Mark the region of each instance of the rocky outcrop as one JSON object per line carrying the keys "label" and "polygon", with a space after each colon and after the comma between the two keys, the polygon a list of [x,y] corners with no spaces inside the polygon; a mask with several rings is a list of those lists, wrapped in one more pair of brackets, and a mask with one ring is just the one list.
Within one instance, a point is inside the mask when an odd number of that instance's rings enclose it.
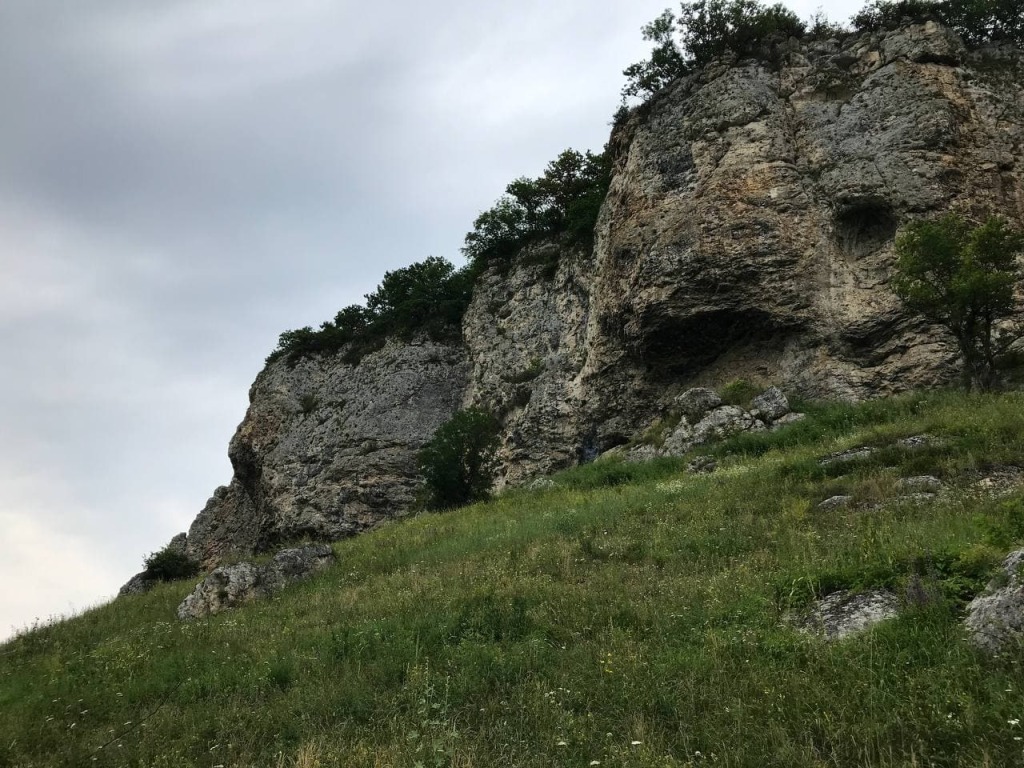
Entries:
{"label": "rocky outcrop", "polygon": [[180,620],[194,619],[218,613],[250,601],[268,596],[295,582],[305,579],[332,564],[335,559],[333,551],[328,544],[316,544],[283,550],[277,553],[271,562],[261,565],[248,562],[243,562],[217,568],[197,585],[178,607],[177,615]]}
{"label": "rocky outcrop", "polygon": [[587,357],[578,386],[592,413],[598,440],[608,446],[624,439],[683,387],[740,378],[776,382],[805,396],[860,398],[942,383],[956,374],[954,351],[946,335],[904,314],[887,285],[893,260],[892,239],[902,222],[957,207],[970,213],[997,212],[1020,221],[1024,212],[1021,153],[1024,140],[1024,71],[1020,54],[993,50],[969,53],[947,29],[930,22],[895,31],[787,46],[777,66],[751,61],[718,64],[677,82],[632,117],[613,137],[616,172],[599,222],[590,291]]}
{"label": "rocky outcrop", "polygon": [[283,359],[272,362],[260,373],[250,391],[250,407],[228,448],[235,475],[229,485],[218,489],[190,527],[187,552],[209,568],[228,558],[271,549],[278,544],[307,537],[326,541],[343,538],[408,512],[417,490],[416,454],[437,428],[461,406],[469,367],[463,348],[425,341],[407,344],[392,343],[353,366],[337,357],[306,358],[291,368]]}
{"label": "rocky outcrop", "polygon": [[1019,648],[1024,639],[1024,576],[1021,567],[1024,562],[1024,550],[1019,550],[1008,555],[1004,562],[1001,576],[987,587],[985,593],[975,598],[969,605],[965,622],[971,641],[976,647],[991,653],[996,653],[1009,648]]}
{"label": "rocky outcrop", "polygon": [[[694,387],[713,388],[739,378],[809,397],[863,398],[945,383],[957,376],[955,348],[946,333],[904,313],[889,288],[895,232],[907,221],[957,208],[973,215],[1000,213],[1020,223],[1024,218],[1024,57],[1012,47],[968,51],[949,30],[931,22],[898,30],[782,45],[774,62],[720,61],[671,85],[617,126],[610,141],[614,172],[591,248],[562,253],[553,245],[532,245],[513,262],[481,275],[463,324],[464,344],[393,343],[354,366],[335,356],[305,359],[292,370],[281,360],[268,365],[253,384],[250,409],[229,448],[235,477],[215,493],[190,530],[188,552],[207,566],[301,536],[333,540],[406,513],[416,493],[415,453],[457,408],[478,404],[498,414],[502,424],[498,485],[523,483],[621,446],[635,445]],[[684,419],[686,430],[665,440],[675,452],[737,430],[785,422],[771,396],[741,413],[719,403]]]}
{"label": "rocky outcrop", "polygon": [[[643,461],[662,456],[682,456],[696,447],[719,441],[744,432],[760,432],[781,427],[802,419],[804,414],[790,412],[789,400],[779,388],[771,387],[753,400],[749,411],[734,405],[723,404],[722,398],[713,390],[701,387],[688,390],[675,399],[672,407],[661,418],[662,425],[671,424],[671,429],[655,429],[641,438],[637,445],[612,448],[603,456],[620,457],[628,461]],[[709,464],[706,457],[698,457],[691,462],[690,471],[697,473],[713,471],[713,461]]]}
{"label": "rocky outcrop", "polygon": [[498,485],[515,484],[595,457],[580,435],[585,434],[584,403],[575,380],[586,359],[585,337],[589,295],[586,254],[561,252],[553,245],[531,247],[516,264],[504,271],[492,269],[479,279],[463,323],[463,332],[472,369],[465,404],[485,407],[501,416],[504,428],[498,458],[502,468]]}

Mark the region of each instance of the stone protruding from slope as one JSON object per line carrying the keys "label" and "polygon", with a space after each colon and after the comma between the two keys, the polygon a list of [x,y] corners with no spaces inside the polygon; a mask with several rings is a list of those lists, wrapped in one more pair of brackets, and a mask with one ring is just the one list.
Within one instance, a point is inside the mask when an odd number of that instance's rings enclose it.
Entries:
{"label": "stone protruding from slope", "polygon": [[217,568],[195,587],[177,608],[177,617],[182,620],[194,619],[218,613],[250,601],[268,596],[297,581],[305,579],[332,564],[335,558],[332,548],[326,544],[315,544],[302,547],[286,549],[278,552],[270,563],[260,565],[249,562],[242,562]]}
{"label": "stone protruding from slope", "polygon": [[977,597],[969,604],[965,623],[974,646],[991,653],[997,653],[1009,647],[1017,648],[1024,639],[1024,574],[1021,569],[1024,562],[1024,548],[1011,553],[1003,562],[1003,576],[989,585],[984,594]]}
{"label": "stone protruding from slope", "polygon": [[707,414],[714,409],[722,405],[722,399],[714,390],[703,387],[690,388],[674,400],[674,408],[690,423],[697,423]]}
{"label": "stone protruding from slope", "polygon": [[776,387],[771,387],[752,401],[761,407],[747,411],[737,406],[723,404],[720,396],[712,389],[701,387],[687,390],[676,398],[671,409],[661,419],[674,421],[678,417],[678,423],[660,446],[643,443],[628,449],[613,449],[610,455],[620,455],[629,461],[642,461],[661,456],[681,456],[699,446],[719,441],[743,432],[771,429],[793,421],[787,417],[803,415],[790,413],[788,398]]}
{"label": "stone protruding from slope", "polygon": [[550,244],[529,246],[513,264],[492,268],[481,274],[474,287],[473,300],[464,317],[463,334],[471,366],[466,404],[485,408],[499,416],[503,426],[497,457],[499,464],[497,487],[520,484],[594,458],[595,449],[587,443],[587,413],[574,380],[586,359],[585,337],[587,325],[587,285],[592,278],[589,252],[562,251]]}
{"label": "stone protruding from slope", "polygon": [[390,342],[382,349],[367,355],[357,364],[345,360],[343,355],[309,357],[290,367],[284,358],[269,363],[250,389],[250,406],[228,449],[235,474],[230,484],[217,490],[190,527],[187,552],[206,568],[299,539],[336,540],[370,528],[406,513],[414,502],[418,487],[417,452],[462,405],[469,367],[463,347],[423,340],[409,343]]}
{"label": "stone protruding from slope", "polygon": [[[118,597],[126,595],[143,594],[149,591],[158,583],[157,579],[150,578],[145,570],[136,574],[118,590]],[[164,550],[178,554],[187,554],[187,534],[183,532],[174,536],[164,548]]]}
{"label": "stone protruding from slope", "polygon": [[751,415],[770,423],[774,422],[790,413],[790,405],[787,397],[778,387],[772,386],[753,399],[751,405]]}
{"label": "stone protruding from slope", "polygon": [[859,593],[841,591],[830,594],[816,601],[810,618],[804,625],[804,631],[822,635],[829,640],[838,640],[866,630],[879,623],[897,616],[900,606],[900,600],[896,595],[886,590],[873,590]]}

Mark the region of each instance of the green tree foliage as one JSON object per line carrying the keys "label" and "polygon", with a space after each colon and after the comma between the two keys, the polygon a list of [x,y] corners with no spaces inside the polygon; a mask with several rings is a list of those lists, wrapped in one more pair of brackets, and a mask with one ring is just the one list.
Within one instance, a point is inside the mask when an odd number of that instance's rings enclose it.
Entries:
{"label": "green tree foliage", "polygon": [[661,15],[642,28],[643,40],[654,43],[650,58],[633,64],[626,68],[623,73],[627,80],[622,92],[624,98],[632,96],[648,97],[659,91],[670,83],[690,70],[692,63],[685,57],[676,40],[676,17],[670,9],[666,9]]}
{"label": "green tree foliage", "polygon": [[462,251],[476,271],[494,264],[508,263],[525,246],[538,241],[556,239],[564,246],[589,246],[592,241],[594,226],[610,180],[610,160],[607,153],[579,152],[568,148],[548,165],[543,175],[535,179],[523,177],[511,182],[506,188],[505,193],[492,208],[480,214],[466,237]]}
{"label": "green tree foliage", "polygon": [[860,31],[871,31],[883,28],[891,28],[908,22],[935,19],[944,23],[956,31],[968,46],[977,46],[994,41],[1009,41],[1019,46],[1024,44],[1024,0],[875,0],[853,17],[854,27]]}
{"label": "green tree foliage", "polygon": [[419,464],[426,490],[426,506],[431,509],[447,509],[487,499],[491,488],[498,438],[498,421],[488,412],[477,407],[460,411],[438,429],[419,454]]}
{"label": "green tree foliage", "polygon": [[458,269],[441,257],[430,257],[425,260],[387,273],[375,291],[366,295],[366,306],[351,305],[340,310],[333,320],[322,323],[318,330],[308,327],[282,332],[277,347],[267,359],[268,363],[283,357],[291,367],[304,357],[315,354],[335,354],[345,350],[347,361],[356,362],[367,353],[380,348],[388,337],[408,339],[418,332],[438,341],[458,336],[463,315],[471,299],[474,275],[468,268]]}
{"label": "green tree foliage", "polygon": [[144,561],[145,569],[143,575],[145,579],[157,581],[172,581],[190,578],[197,575],[200,570],[200,564],[180,550],[166,547],[164,549],[149,555]]}
{"label": "green tree foliage", "polygon": [[963,381],[967,388],[991,389],[996,383],[999,358],[1011,343],[1022,336],[1019,322],[1011,320],[1017,315],[1014,290],[1020,276],[1016,257],[1024,250],[1024,233],[1014,229],[1003,219],[992,216],[979,226],[973,226],[958,215],[949,214],[940,218],[913,222],[896,239],[897,264],[891,287],[909,309],[946,328],[954,335],[963,363]]}
{"label": "green tree foliage", "polygon": [[628,81],[623,89],[623,98],[634,96],[648,98],[676,78],[705,65],[713,59],[730,53],[740,58],[771,58],[777,42],[793,37],[803,37],[807,27],[795,14],[780,3],[768,6],[756,0],[697,0],[682,3],[678,17],[670,9],[643,28],[644,39],[653,42],[655,46],[649,59],[632,65],[623,71]]}

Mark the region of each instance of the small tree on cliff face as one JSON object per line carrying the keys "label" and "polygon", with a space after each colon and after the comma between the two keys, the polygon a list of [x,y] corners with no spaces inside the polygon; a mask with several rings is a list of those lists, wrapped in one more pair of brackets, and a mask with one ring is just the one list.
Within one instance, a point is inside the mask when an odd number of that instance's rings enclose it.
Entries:
{"label": "small tree on cliff face", "polygon": [[894,291],[909,309],[920,314],[930,321],[944,326],[954,335],[963,363],[963,380],[966,388],[990,389],[996,384],[998,360],[1011,343],[1021,337],[1022,326],[1016,319],[1014,289],[1019,278],[1017,257],[1024,248],[1024,233],[1013,229],[1001,218],[991,217],[975,228],[958,215],[949,214],[937,219],[912,222],[897,238],[895,248],[898,259],[892,285]]}
{"label": "small tree on cliff face", "polygon": [[438,429],[419,454],[419,462],[427,493],[426,506],[431,509],[448,509],[488,498],[491,485],[498,439],[498,422],[490,413],[478,408],[471,408],[457,413]]}

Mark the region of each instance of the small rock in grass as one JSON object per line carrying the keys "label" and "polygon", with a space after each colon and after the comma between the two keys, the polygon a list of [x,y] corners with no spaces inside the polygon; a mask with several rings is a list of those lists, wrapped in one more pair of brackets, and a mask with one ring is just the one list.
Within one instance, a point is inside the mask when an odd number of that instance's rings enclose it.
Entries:
{"label": "small rock in grass", "polygon": [[925,503],[933,501],[936,497],[936,493],[924,492],[919,492],[917,493],[906,494],[897,497],[896,500],[900,502],[913,503]]}
{"label": "small rock in grass", "polygon": [[853,501],[853,497],[849,495],[836,495],[826,499],[818,504],[817,508],[821,510],[829,510],[848,506]]}
{"label": "small rock in grass", "polygon": [[802,413],[796,413],[790,412],[772,421],[771,428],[773,431],[781,428],[787,425],[799,422],[806,418],[806,414]]}
{"label": "small rock in grass", "polygon": [[832,463],[850,461],[870,456],[875,452],[875,448],[868,446],[863,446],[831,454],[821,458],[818,462],[820,466],[826,466]]}
{"label": "small rock in grass", "polygon": [[924,475],[899,479],[897,486],[902,489],[924,492],[933,494],[941,490],[944,486],[943,482],[937,477],[930,475]]}
{"label": "small rock in grass", "polygon": [[698,456],[691,460],[687,465],[687,471],[694,474],[708,474],[714,472],[717,467],[717,461],[710,456]]}
{"label": "small rock in grass", "polygon": [[877,624],[897,616],[900,602],[896,595],[886,590],[873,590],[868,592],[856,593],[845,591],[836,592],[816,601],[810,620],[804,626],[804,631],[822,634],[829,640],[839,640],[856,633],[864,631]]}
{"label": "small rock in grass", "polygon": [[942,443],[932,435],[924,434],[904,438],[898,441],[899,445],[909,448],[917,448],[932,445],[936,445]]}

